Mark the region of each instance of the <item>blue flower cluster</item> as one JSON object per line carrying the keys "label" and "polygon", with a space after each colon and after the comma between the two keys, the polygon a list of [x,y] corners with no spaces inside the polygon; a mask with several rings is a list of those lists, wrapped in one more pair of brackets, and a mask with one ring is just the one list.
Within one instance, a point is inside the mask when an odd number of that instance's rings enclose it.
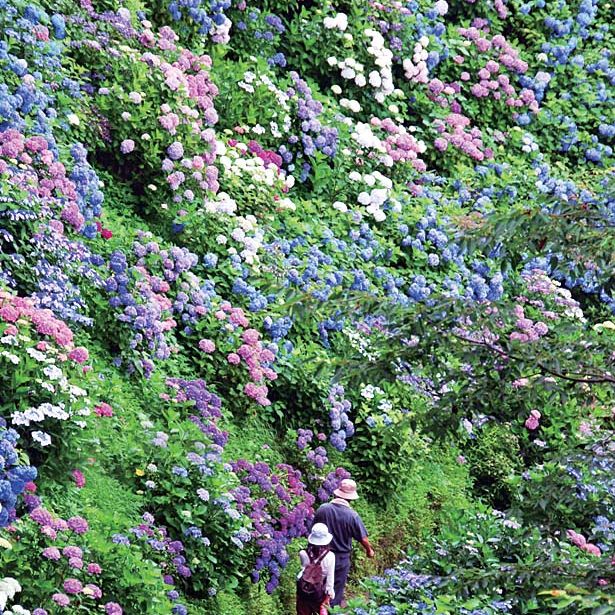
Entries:
{"label": "blue flower cluster", "polygon": [[323,124],[319,118],[323,112],[323,104],[314,98],[310,86],[293,70],[290,74],[293,84],[287,91],[288,96],[297,103],[296,117],[298,121],[297,132],[289,137],[286,145],[281,145],[278,150],[289,171],[293,171],[297,162],[303,161],[301,179],[305,180],[310,169],[309,164],[305,159],[313,156],[318,151],[329,157],[333,158],[337,152],[338,142],[338,132],[337,128]]}
{"label": "blue flower cluster", "polygon": [[174,21],[182,23],[186,28],[179,28],[180,34],[185,29],[196,27],[199,34],[209,34],[215,31],[216,27],[224,24],[227,19],[224,12],[229,9],[231,5],[231,0],[173,0],[166,5],[168,11]]}
{"label": "blue flower cluster", "polygon": [[86,224],[82,232],[87,238],[92,238],[97,235],[98,229],[93,219],[101,216],[102,210],[102,205],[104,198],[103,192],[100,189],[101,183],[96,173],[87,162],[87,152],[84,146],[80,143],[75,143],[71,149],[71,155],[75,161],[75,165],[72,170],[69,177],[75,184],[76,191],[78,196],[77,202],[80,210],[86,221]]}
{"label": "blue flower cluster", "polygon": [[[142,282],[142,274],[133,267],[130,267],[124,253],[120,251],[114,251],[109,260],[108,267],[111,273],[104,283],[104,288],[110,297],[109,304],[112,308],[119,310],[116,317],[119,322],[128,324],[134,332],[129,342],[129,347],[134,351],[145,349],[148,355],[137,363],[143,370],[147,378],[155,367],[149,356],[159,359],[165,359],[169,357],[171,352],[169,344],[165,335],[166,328],[164,322],[170,315],[168,311],[164,312],[157,298],[156,289],[162,290],[161,280],[155,280],[148,283]],[[134,369],[135,365],[131,362],[128,369]]]}
{"label": "blue flower cluster", "polygon": [[329,416],[331,423],[332,432],[329,437],[332,446],[340,451],[345,451],[347,444],[346,440],[354,434],[354,425],[349,417],[352,406],[350,401],[345,398],[345,391],[343,386],[339,385],[334,385],[329,392],[328,401],[330,407],[329,412]]}
{"label": "blue flower cluster", "polygon": [[285,55],[278,50],[280,35],[285,34],[286,28],[281,18],[273,13],[264,13],[258,8],[250,7],[245,17],[237,21],[235,25],[238,31],[233,42],[240,45],[245,45],[254,54],[267,57],[267,61],[270,66],[286,67],[287,63]]}
{"label": "blue flower cluster", "polygon": [[35,467],[20,464],[16,447],[19,436],[15,430],[6,427],[4,419],[0,418],[0,528],[5,527],[16,518],[17,497],[24,492],[26,483],[36,480],[37,472]]}

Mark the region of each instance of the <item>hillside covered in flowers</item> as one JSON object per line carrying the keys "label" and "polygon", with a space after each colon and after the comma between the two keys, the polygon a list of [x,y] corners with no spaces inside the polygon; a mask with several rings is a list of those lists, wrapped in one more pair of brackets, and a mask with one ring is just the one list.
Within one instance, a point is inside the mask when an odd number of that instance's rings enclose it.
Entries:
{"label": "hillside covered in flowers", "polygon": [[590,0],[0,0],[0,615],[104,614],[109,615],[292,615],[300,550],[317,508],[347,476],[357,481],[362,498],[356,503],[377,553],[372,561],[355,552],[347,605],[333,612],[351,615],[615,614],[615,116],[613,3]]}

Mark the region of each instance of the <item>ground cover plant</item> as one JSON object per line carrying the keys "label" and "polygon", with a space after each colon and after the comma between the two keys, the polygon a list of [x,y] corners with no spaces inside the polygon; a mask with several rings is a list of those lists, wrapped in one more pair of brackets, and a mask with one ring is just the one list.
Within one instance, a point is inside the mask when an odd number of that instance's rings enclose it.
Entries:
{"label": "ground cover plant", "polygon": [[244,615],[293,613],[298,556],[317,508],[347,476],[360,483],[359,507],[377,552],[373,561],[355,553],[347,606],[333,612],[357,615],[615,613],[615,211],[612,5],[594,0],[328,1],[224,0],[0,0],[0,615],[48,615],[58,613]]}

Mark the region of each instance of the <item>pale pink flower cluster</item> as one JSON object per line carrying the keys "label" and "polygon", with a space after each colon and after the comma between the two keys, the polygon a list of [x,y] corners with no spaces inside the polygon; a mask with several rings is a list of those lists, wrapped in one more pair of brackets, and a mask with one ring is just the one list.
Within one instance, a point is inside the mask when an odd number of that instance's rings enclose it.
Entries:
{"label": "pale pink flower cluster", "polygon": [[592,555],[599,557],[602,555],[601,551],[599,547],[587,541],[585,537],[578,533],[573,530],[567,530],[567,535],[571,543],[579,548],[584,551]]}
{"label": "pale pink flower cluster", "polygon": [[229,302],[223,302],[215,315],[218,320],[227,322],[236,331],[241,331],[241,344],[234,352],[230,352],[226,357],[229,364],[238,366],[243,363],[249,372],[250,381],[244,385],[244,393],[260,405],[267,406],[271,404],[268,395],[269,391],[265,382],[277,379],[277,374],[270,366],[275,360],[275,353],[264,346],[260,338],[260,333],[255,329],[249,328],[249,322],[242,308],[234,308]]}
{"label": "pale pink flower cluster", "polygon": [[[218,115],[214,106],[214,99],[218,93],[218,88],[211,80],[208,69],[212,66],[211,56],[195,54],[183,48],[173,63],[151,51],[144,52],[139,59],[151,68],[161,70],[166,87],[175,95],[160,106],[159,124],[171,135],[177,136],[180,128],[184,126],[184,132],[197,138],[200,142],[198,151],[190,153],[187,141],[176,140],[169,148],[168,157],[163,160],[161,167],[167,175],[167,184],[175,192],[183,187],[183,194],[177,193],[173,198],[178,203],[184,198],[191,201],[195,199],[195,189],[216,193],[219,188],[218,170],[213,164],[216,159],[216,145],[215,132],[211,127],[217,123]],[[177,37],[170,28],[162,28],[158,37],[150,30],[146,30],[140,40],[143,45],[152,49],[157,45],[162,50],[176,51],[175,41]]]}
{"label": "pale pink flower cluster", "polygon": [[513,311],[517,319],[516,326],[519,330],[510,334],[509,338],[524,343],[528,343],[536,341],[547,334],[549,331],[549,327],[542,321],[535,322],[531,319],[526,317],[523,306],[516,304]]}
{"label": "pale pink flower cluster", "polygon": [[423,173],[427,168],[425,162],[418,157],[426,151],[426,147],[423,141],[418,140],[410,133],[406,127],[395,123],[392,119],[388,118],[382,120],[374,116],[370,121],[372,127],[380,128],[386,135],[384,139],[380,141],[380,147],[384,149],[385,155],[383,161],[386,166],[393,166],[394,163],[401,163],[410,162],[415,169]]}
{"label": "pale pink flower cluster", "polygon": [[459,34],[470,41],[482,52],[490,51],[497,56],[498,61],[510,70],[519,73],[525,73],[528,69],[528,64],[520,58],[518,51],[511,46],[506,40],[504,36],[500,34],[495,35],[492,39],[488,39],[488,29],[483,27],[485,21],[475,21],[475,25],[468,28],[459,28]]}
{"label": "pale pink flower cluster", "polygon": [[537,429],[540,425],[541,413],[536,410],[532,410],[529,417],[526,420],[524,424],[528,430],[533,431]]}
{"label": "pale pink flower cluster", "polygon": [[[501,64],[493,59],[489,59],[483,67],[478,70],[477,75],[479,81],[471,85],[470,90],[473,95],[478,98],[485,98],[490,96],[496,100],[504,100],[507,106],[518,108],[526,106],[534,113],[538,113],[539,107],[533,91],[526,88],[522,89],[519,95],[511,82],[510,78],[507,74],[501,73]],[[467,82],[473,78],[469,72],[465,71],[460,74],[461,81]],[[464,60],[460,55],[458,64],[463,64]]]}
{"label": "pale pink flower cluster", "polygon": [[[22,319],[31,322],[37,333],[50,337],[59,345],[68,350],[73,350],[73,333],[64,322],[56,318],[50,310],[36,308],[29,299],[15,296],[5,291],[0,290],[0,321],[19,324],[18,321]],[[77,352],[78,359],[87,360],[86,349],[80,348]]]}
{"label": "pale pink flower cluster", "polygon": [[434,127],[440,133],[439,137],[435,139],[434,145],[438,151],[445,151],[451,145],[477,161],[493,158],[493,152],[491,148],[485,146],[482,139],[482,131],[477,127],[469,128],[470,123],[470,119],[459,113],[450,113],[443,121],[438,119],[434,121]]}

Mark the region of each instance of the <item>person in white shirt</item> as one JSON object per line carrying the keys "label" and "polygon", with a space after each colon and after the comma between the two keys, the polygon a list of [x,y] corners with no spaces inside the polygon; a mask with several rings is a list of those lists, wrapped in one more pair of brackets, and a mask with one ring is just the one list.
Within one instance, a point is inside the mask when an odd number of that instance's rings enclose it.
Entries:
{"label": "person in white shirt", "polygon": [[320,615],[327,612],[327,606],[335,596],[334,587],[335,577],[335,554],[331,551],[329,546],[333,538],[325,524],[315,523],[309,536],[307,549],[299,551],[299,556],[302,568],[297,578],[297,615]]}

